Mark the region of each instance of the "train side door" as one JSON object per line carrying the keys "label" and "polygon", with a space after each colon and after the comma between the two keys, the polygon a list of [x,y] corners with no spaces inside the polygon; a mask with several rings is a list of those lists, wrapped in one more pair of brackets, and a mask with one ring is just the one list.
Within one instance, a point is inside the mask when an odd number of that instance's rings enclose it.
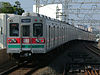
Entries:
{"label": "train side door", "polygon": [[31,43],[31,36],[30,31],[31,33],[30,29],[31,31],[30,27],[31,29],[30,25],[22,25],[21,28],[21,50],[24,51],[30,51],[32,47],[30,46],[32,46]]}

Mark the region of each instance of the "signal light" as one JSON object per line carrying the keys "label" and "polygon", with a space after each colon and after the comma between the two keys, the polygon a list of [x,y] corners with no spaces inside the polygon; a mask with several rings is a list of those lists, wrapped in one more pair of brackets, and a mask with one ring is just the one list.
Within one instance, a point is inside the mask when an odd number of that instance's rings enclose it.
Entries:
{"label": "signal light", "polygon": [[9,43],[11,43],[11,39],[9,39]]}
{"label": "signal light", "polygon": [[44,39],[41,39],[41,43],[44,43]]}
{"label": "signal light", "polygon": [[34,20],[37,21],[37,19]]}
{"label": "signal light", "polygon": [[45,43],[45,38],[34,38],[31,40],[33,41],[31,42],[37,44],[35,43],[40,44],[41,44]]}

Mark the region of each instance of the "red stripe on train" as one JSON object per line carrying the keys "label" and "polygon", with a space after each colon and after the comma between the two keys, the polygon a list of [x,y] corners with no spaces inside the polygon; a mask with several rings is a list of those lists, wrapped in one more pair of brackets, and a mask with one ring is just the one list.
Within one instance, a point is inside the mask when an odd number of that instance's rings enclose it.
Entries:
{"label": "red stripe on train", "polygon": [[[22,43],[25,44],[32,44],[30,43],[35,44],[44,44],[45,42],[45,38],[22,38]],[[21,42],[21,38],[7,38],[7,44],[20,44]]]}
{"label": "red stripe on train", "polygon": [[20,38],[7,38],[7,44],[11,43],[12,44],[20,44]]}
{"label": "red stripe on train", "polygon": [[32,38],[32,43],[35,44],[44,44],[45,42],[45,38]]}

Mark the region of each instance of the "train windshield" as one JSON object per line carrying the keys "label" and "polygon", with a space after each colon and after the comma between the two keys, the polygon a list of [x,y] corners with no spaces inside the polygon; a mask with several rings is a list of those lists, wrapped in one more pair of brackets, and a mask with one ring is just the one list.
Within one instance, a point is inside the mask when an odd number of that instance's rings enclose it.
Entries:
{"label": "train windshield", "polygon": [[35,23],[37,24],[33,24],[33,36],[43,36],[43,24],[39,23]]}
{"label": "train windshield", "polygon": [[22,26],[23,37],[24,36],[30,36],[30,26],[28,25],[24,25],[26,26]]}
{"label": "train windshield", "polygon": [[10,36],[19,36],[19,24],[17,23],[11,23],[10,26]]}

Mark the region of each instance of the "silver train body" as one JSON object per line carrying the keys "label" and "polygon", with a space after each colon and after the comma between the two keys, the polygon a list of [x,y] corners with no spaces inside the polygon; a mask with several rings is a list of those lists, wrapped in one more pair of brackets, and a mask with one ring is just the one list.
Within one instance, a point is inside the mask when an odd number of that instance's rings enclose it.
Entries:
{"label": "silver train body", "polygon": [[56,20],[54,20],[50,18],[44,16],[36,15],[35,13],[35,15],[31,13],[27,13],[29,14],[23,14],[25,15],[21,16],[16,15],[12,17],[9,17],[7,21],[7,53],[15,54],[19,54],[23,52],[29,52],[33,54],[34,53],[46,53],[63,44],[69,41],[74,40],[84,40],[95,41],[95,34],[92,33],[78,28],[74,26],[67,23]]}

